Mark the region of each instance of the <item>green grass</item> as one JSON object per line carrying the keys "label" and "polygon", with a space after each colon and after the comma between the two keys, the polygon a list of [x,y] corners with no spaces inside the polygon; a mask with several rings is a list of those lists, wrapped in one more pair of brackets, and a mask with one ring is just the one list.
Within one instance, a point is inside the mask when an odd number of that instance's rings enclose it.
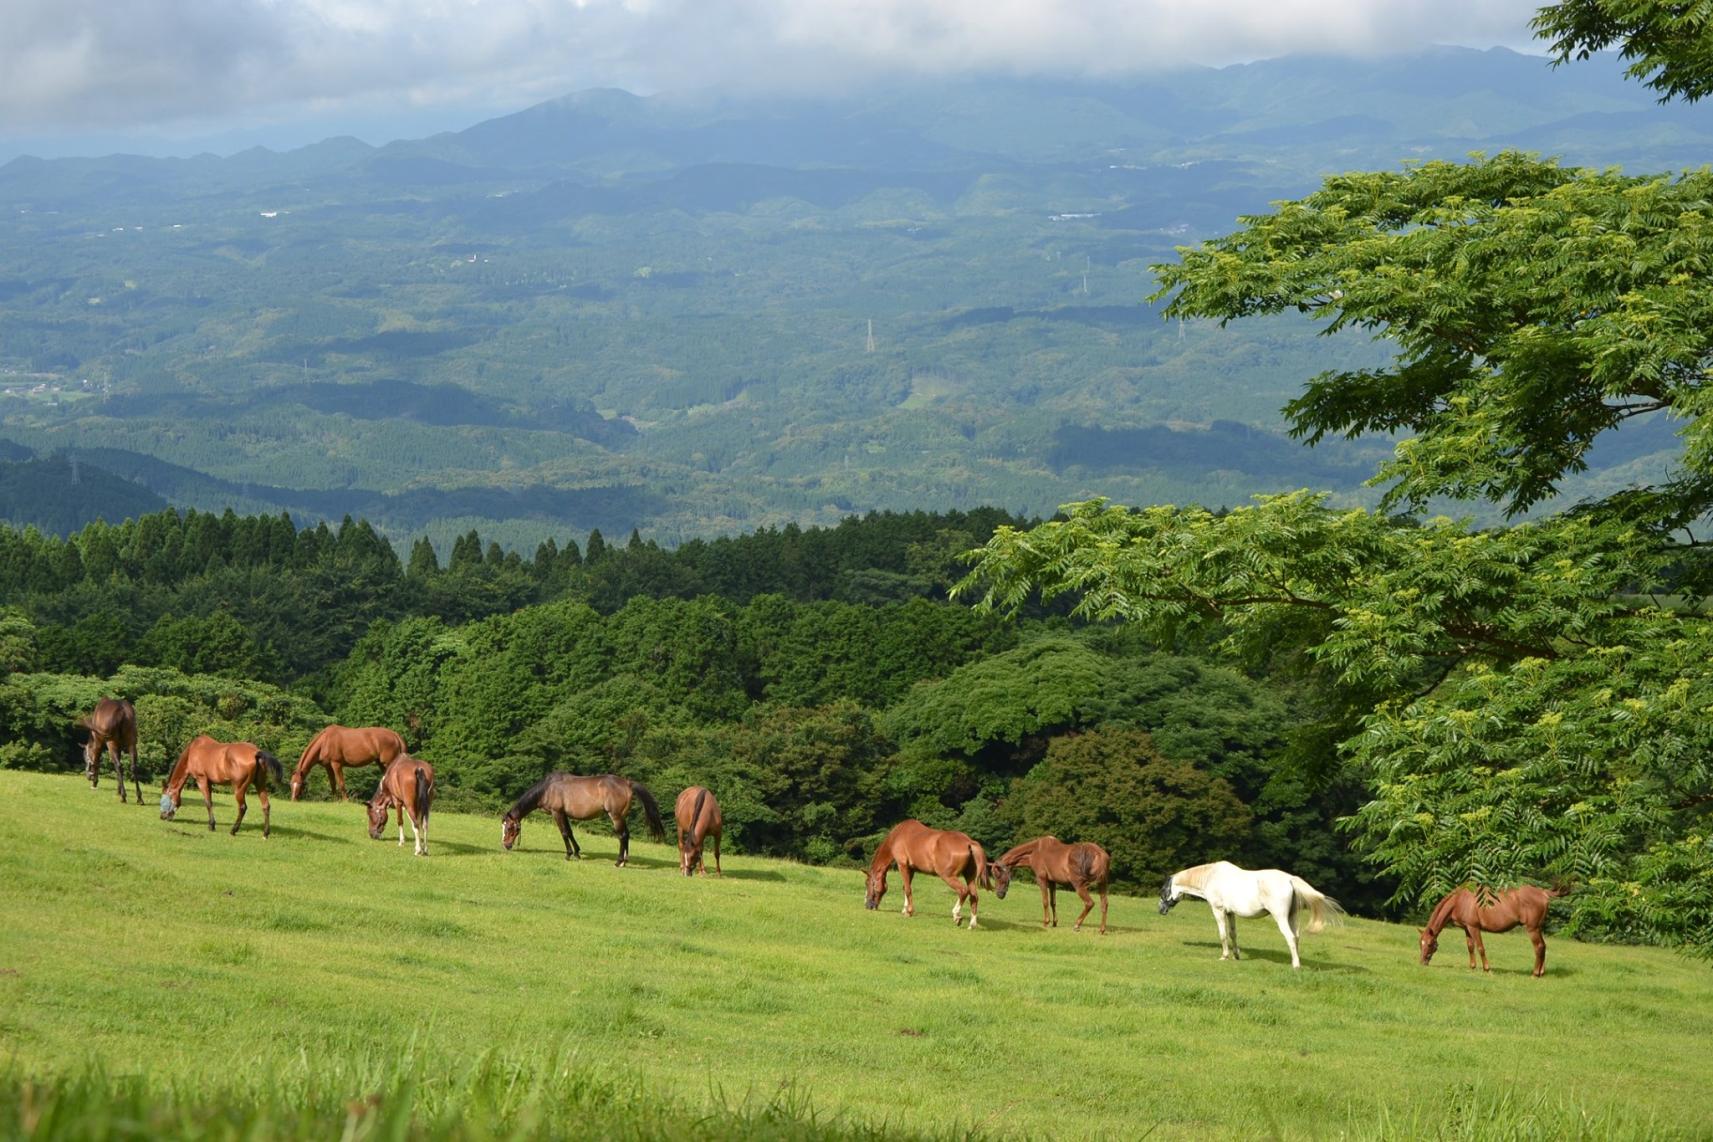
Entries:
{"label": "green grass", "polygon": [[437,815],[430,859],[367,838],[360,806],[276,801],[274,837],[264,842],[255,804],[240,836],[229,837],[230,799],[217,799],[218,833],[205,830],[194,793],[174,823],[75,779],[1,772],[0,790],[0,1136],[442,1136],[823,1137],[875,1131],[967,1136],[1597,1137],[1706,1136],[1713,1128],[1706,1083],[1713,1038],[1713,994],[1707,969],[1666,952],[1550,940],[1547,978],[1534,981],[1526,937],[1491,936],[1492,977],[1466,972],[1455,939],[1429,969],[1416,965],[1413,929],[1362,920],[1305,941],[1305,970],[1295,974],[1270,923],[1243,922],[1244,962],[1221,964],[1208,911],[1191,902],[1162,919],[1151,901],[1115,898],[1110,936],[1039,929],[1036,891],[1021,882],[1006,902],[984,896],[982,929],[954,930],[943,885],[919,879],[917,917],[903,919],[896,876],[883,911],[864,911],[860,873],[728,856],[724,879],[683,880],[670,847],[634,842],[631,868],[612,867],[616,844],[603,824],[581,830],[585,860],[567,864],[550,820],[531,818],[518,851],[502,853],[494,818]]}

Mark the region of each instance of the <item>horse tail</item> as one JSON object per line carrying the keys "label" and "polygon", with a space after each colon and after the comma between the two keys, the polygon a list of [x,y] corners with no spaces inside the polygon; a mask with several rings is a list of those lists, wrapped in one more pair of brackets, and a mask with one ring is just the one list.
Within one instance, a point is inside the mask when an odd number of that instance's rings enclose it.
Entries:
{"label": "horse tail", "polygon": [[265,765],[275,781],[282,781],[284,776],[281,764],[274,754],[266,750],[258,749],[256,755],[256,762],[258,770]]}
{"label": "horse tail", "polygon": [[1569,895],[1575,888],[1574,882],[1568,878],[1555,883],[1544,891],[1549,898],[1559,898]]}
{"label": "horse tail", "polygon": [[1315,889],[1302,878],[1292,875],[1290,878],[1297,906],[1306,906],[1310,912],[1310,922],[1304,931],[1313,935],[1323,930],[1330,924],[1337,923],[1347,913],[1337,901]]}
{"label": "horse tail", "polygon": [[975,882],[979,887],[994,891],[991,879],[990,865],[983,847],[978,843],[972,841],[969,848],[969,853],[975,868]]}
{"label": "horse tail", "polygon": [[658,802],[646,787],[636,781],[628,781],[632,792],[642,803],[649,832],[655,842],[664,842],[666,833]]}
{"label": "horse tail", "polygon": [[703,842],[702,819],[702,810],[709,792],[703,787],[698,792],[693,805],[691,826],[688,834],[692,849]]}
{"label": "horse tail", "polygon": [[431,797],[431,784],[426,768],[421,765],[417,765],[414,771],[415,803],[422,824],[426,826],[429,812]]}

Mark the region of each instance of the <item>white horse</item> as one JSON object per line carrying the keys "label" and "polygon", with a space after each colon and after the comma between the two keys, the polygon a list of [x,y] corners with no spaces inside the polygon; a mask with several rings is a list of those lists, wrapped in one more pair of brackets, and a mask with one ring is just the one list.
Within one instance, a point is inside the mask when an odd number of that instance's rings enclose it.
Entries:
{"label": "white horse", "polygon": [[1339,904],[1298,877],[1276,869],[1250,871],[1223,860],[1186,869],[1166,877],[1161,890],[1160,913],[1165,916],[1184,894],[1204,898],[1212,909],[1221,940],[1222,960],[1240,958],[1236,942],[1235,917],[1254,917],[1266,912],[1272,914],[1289,948],[1293,969],[1300,969],[1297,923],[1298,908],[1307,906],[1311,914],[1307,932],[1316,934],[1345,914]]}

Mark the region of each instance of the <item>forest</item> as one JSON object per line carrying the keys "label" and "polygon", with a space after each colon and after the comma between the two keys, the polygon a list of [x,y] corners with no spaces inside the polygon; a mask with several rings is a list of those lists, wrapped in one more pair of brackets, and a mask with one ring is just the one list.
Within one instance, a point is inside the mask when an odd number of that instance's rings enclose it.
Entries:
{"label": "forest", "polygon": [[[667,550],[639,538],[544,541],[528,560],[467,532],[443,566],[425,539],[403,561],[366,521],[298,528],[289,517],[163,511],[113,525],[94,523],[63,539],[29,529],[0,531],[0,766],[62,772],[80,765],[78,718],[102,695],[126,696],[138,707],[144,769],[156,780],[195,733],[255,741],[290,762],[326,722],[391,725],[438,770],[446,804],[497,810],[547,771],[619,772],[668,792],[695,782],[717,789],[735,851],[852,864],[903,816],[969,832],[997,850],[1040,831],[1098,839],[1112,851],[1120,883],[1143,887],[1210,850],[1261,866],[1287,863],[1362,911],[1385,911],[1390,888],[1339,841],[1335,820],[1355,809],[1360,786],[1346,773],[1296,768],[1287,758],[1305,703],[1289,674],[1239,671],[1194,644],[1155,644],[1121,627],[1085,623],[1052,604],[1012,622],[946,599],[966,553],[1001,524],[1029,524],[1000,512],[874,513],[827,528],[784,527]],[[374,778],[354,771],[354,791]]]}

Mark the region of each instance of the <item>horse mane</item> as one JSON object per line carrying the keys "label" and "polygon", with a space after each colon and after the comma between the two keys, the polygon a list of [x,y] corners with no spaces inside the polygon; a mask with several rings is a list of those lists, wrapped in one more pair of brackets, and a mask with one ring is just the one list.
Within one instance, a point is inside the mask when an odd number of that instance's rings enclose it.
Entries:
{"label": "horse mane", "polygon": [[519,819],[536,809],[544,798],[549,785],[560,775],[556,773],[550,773],[541,779],[524,792],[506,812],[503,816]]}
{"label": "horse mane", "polygon": [[994,863],[1002,864],[1012,867],[1022,863],[1034,855],[1042,840],[1057,838],[1039,837],[1014,846],[1001,855]]}
{"label": "horse mane", "polygon": [[1171,880],[1175,887],[1200,891],[1205,888],[1206,881],[1220,862],[1212,862],[1184,869],[1172,875]]}
{"label": "horse mane", "polygon": [[1431,914],[1425,929],[1432,935],[1437,936],[1447,925],[1460,893],[1466,890],[1460,888],[1448,893],[1436,906]]}

